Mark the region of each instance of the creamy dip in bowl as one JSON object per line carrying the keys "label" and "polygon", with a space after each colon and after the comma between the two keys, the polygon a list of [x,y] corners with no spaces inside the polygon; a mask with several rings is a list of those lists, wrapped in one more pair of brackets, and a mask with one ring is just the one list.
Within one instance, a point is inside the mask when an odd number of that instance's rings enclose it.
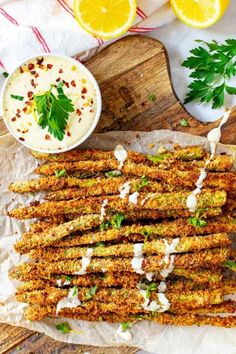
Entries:
{"label": "creamy dip in bowl", "polygon": [[57,153],[69,150],[79,145],[89,137],[95,128],[100,117],[101,109],[101,94],[97,83],[94,77],[86,67],[77,61],[69,57],[55,54],[43,54],[30,58],[11,73],[5,82],[2,92],[2,114],[6,125],[8,129],[17,140],[31,149],[41,152]]}

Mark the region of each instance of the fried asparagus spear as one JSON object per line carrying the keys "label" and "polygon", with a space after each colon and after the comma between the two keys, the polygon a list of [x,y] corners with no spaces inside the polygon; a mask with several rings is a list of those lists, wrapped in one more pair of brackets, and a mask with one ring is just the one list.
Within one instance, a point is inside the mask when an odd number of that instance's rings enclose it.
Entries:
{"label": "fried asparagus spear", "polygon": [[[50,277],[51,274],[79,274],[82,268],[82,261],[77,259],[75,260],[64,260],[56,262],[49,262],[41,261],[34,263],[23,263],[16,267],[11,273],[12,277],[17,277],[17,274],[27,274],[32,273],[32,276],[45,277]],[[174,268],[188,269],[189,268],[206,268],[219,266],[225,262],[229,257],[231,251],[227,248],[214,248],[216,249],[206,250],[198,252],[182,254],[177,254],[174,259]],[[86,273],[115,272],[121,272],[126,271],[131,272],[135,272],[131,264],[132,258],[121,258],[117,257],[112,259],[108,258],[92,258],[86,269]],[[146,273],[159,271],[163,269],[163,255],[157,255],[145,257],[142,263],[142,270]]]}
{"label": "fried asparagus spear", "polygon": [[[52,161],[59,161],[57,162],[69,161],[74,162],[72,161],[99,160],[109,160],[114,159],[114,151],[109,151],[89,149],[85,150],[77,149],[71,151],[63,153],[55,154],[49,154],[41,153],[34,151],[30,151],[33,156],[38,159],[51,162]],[[190,146],[188,147],[175,149],[171,151],[164,151],[164,153],[158,155],[161,162],[164,159],[176,159],[186,161],[197,160],[202,159],[207,156],[205,150],[200,146]],[[150,161],[149,156],[144,154],[131,151],[127,151],[127,160],[132,161],[137,163]],[[158,158],[155,159],[158,160]]]}
{"label": "fried asparagus spear", "polygon": [[[190,192],[188,191],[179,191],[181,192],[165,193],[153,193],[147,195],[140,193],[137,204],[131,203],[128,198],[122,199],[117,196],[95,197],[87,198],[85,203],[85,199],[76,199],[64,201],[53,201],[45,202],[35,206],[30,206],[14,209],[8,212],[9,216],[19,219],[24,219],[42,217],[47,217],[60,214],[81,213],[85,214],[100,213],[104,197],[107,202],[107,212],[115,210],[122,212],[135,210],[152,209],[158,210],[181,209],[186,209],[186,202]],[[207,190],[199,194],[197,198],[198,208],[215,207],[220,207],[224,205],[226,201],[226,191],[215,191]]]}
{"label": "fried asparagus spear", "polygon": [[[166,250],[172,242],[177,241],[177,245],[175,248],[174,253],[183,253],[208,249],[228,246],[231,244],[231,240],[228,234],[224,233],[210,235],[199,237],[200,236],[184,237],[172,240],[173,239],[159,239],[143,243],[142,251],[144,255],[165,254]],[[74,259],[84,257],[87,251],[87,247],[73,247],[61,248],[47,247],[49,248],[31,250],[29,253],[30,258],[35,259],[40,259],[48,261],[59,261],[65,259]],[[134,254],[134,249],[135,245],[131,243],[119,244],[109,246],[101,245],[93,249],[93,257],[132,257]]]}
{"label": "fried asparagus spear", "polygon": [[191,224],[191,220],[181,219],[171,221],[167,221],[150,225],[132,225],[124,226],[119,229],[110,228],[104,231],[93,232],[89,232],[78,235],[68,236],[73,233],[80,230],[80,223],[81,218],[79,218],[44,231],[39,233],[29,232],[23,234],[22,239],[15,244],[15,249],[20,253],[25,253],[34,248],[51,246],[56,247],[68,247],[91,244],[95,244],[99,242],[112,241],[118,241],[128,239],[132,239],[131,235],[135,235],[136,240],[142,241],[154,239],[158,237],[167,237],[169,238],[180,235],[183,237],[194,235],[199,235],[219,233],[227,233],[236,231],[236,223],[234,218],[228,217],[218,217],[207,221],[205,225],[198,227]]}
{"label": "fried asparagus spear", "polygon": [[[178,315],[167,313],[159,313],[132,315],[128,313],[123,313],[119,312],[119,314],[113,313],[98,313],[97,309],[93,308],[91,312],[84,315],[77,313],[77,309],[62,309],[59,316],[63,317],[83,320],[90,321],[104,321],[114,323],[119,322],[127,322],[134,323],[138,321],[145,320],[149,320],[159,324],[165,325],[186,326],[198,325],[199,326],[207,325],[230,328],[236,327],[236,316],[226,316],[228,317],[200,315],[186,313],[183,315]],[[33,321],[40,320],[46,317],[57,317],[56,312],[56,307],[50,306],[43,306],[33,305],[26,308],[25,315],[26,319]]]}

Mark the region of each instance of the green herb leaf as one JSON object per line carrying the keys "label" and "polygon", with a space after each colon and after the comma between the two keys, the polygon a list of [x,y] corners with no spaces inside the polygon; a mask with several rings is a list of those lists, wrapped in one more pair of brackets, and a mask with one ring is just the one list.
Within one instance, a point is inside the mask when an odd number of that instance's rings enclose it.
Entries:
{"label": "green herb leaf", "polygon": [[189,127],[189,123],[188,119],[181,119],[180,121],[180,125],[183,127]]}
{"label": "green herb leaf", "polygon": [[11,94],[11,98],[21,101],[25,100],[24,99],[24,97],[22,96]]}
{"label": "green herb leaf", "polygon": [[223,106],[225,101],[225,94],[236,95],[236,88],[228,86],[227,84],[229,80],[236,75],[236,39],[227,39],[223,45],[221,45],[214,40],[211,42],[207,42],[200,40],[195,41],[201,44],[199,47],[195,48],[190,51],[191,55],[181,64],[191,70],[190,77],[194,79],[188,87],[189,89],[185,100],[185,104],[193,101],[197,101],[201,103],[207,103],[211,102],[213,109],[219,108]]}
{"label": "green herb leaf", "polygon": [[66,281],[71,282],[72,278],[73,277],[67,275],[65,276],[66,280]]}
{"label": "green herb leaf", "polygon": [[129,329],[131,325],[131,323],[129,322],[123,322],[122,324],[121,322],[121,327],[122,331],[125,331]]}
{"label": "green herb leaf", "polygon": [[165,154],[155,155],[147,155],[147,158],[152,162],[155,164],[158,164],[168,158],[172,156],[171,155],[170,153],[163,153]]}
{"label": "green herb leaf", "polygon": [[98,288],[98,286],[96,285],[92,287],[91,287],[86,294],[86,299],[88,300],[92,299],[94,295],[95,295]]}
{"label": "green herb leaf", "polygon": [[72,297],[77,297],[78,295],[78,290],[77,286],[74,286],[72,289]]}
{"label": "green herb leaf", "polygon": [[203,220],[196,216],[195,217],[191,217],[189,218],[189,222],[192,226],[197,227],[203,227],[207,225],[207,221]]}
{"label": "green herb leaf", "polygon": [[55,176],[59,178],[63,177],[67,175],[67,171],[64,169],[62,170],[56,170],[55,172]]}
{"label": "green herb leaf", "polygon": [[140,183],[136,185],[135,189],[137,190],[135,191],[138,191],[144,187],[148,185],[149,185],[150,182],[146,176],[142,176],[141,178],[141,182]]}
{"label": "green herb leaf", "polygon": [[111,222],[109,221],[105,221],[107,222],[102,222],[102,223],[99,228],[100,228],[101,231],[103,231],[111,226]]}
{"label": "green herb leaf", "polygon": [[148,238],[151,234],[150,227],[146,226],[142,229],[141,233],[144,237],[145,242],[146,242]]}
{"label": "green herb leaf", "polygon": [[125,220],[125,215],[121,213],[116,213],[113,217],[111,221],[111,225],[116,229],[120,229],[123,221]]}
{"label": "green herb leaf", "polygon": [[56,329],[60,331],[64,334],[71,332],[71,329],[68,322],[64,322],[56,324]]}
{"label": "green herb leaf", "polygon": [[96,243],[95,246],[96,247],[105,247],[105,243],[101,241],[100,241]]}
{"label": "green herb leaf", "polygon": [[5,72],[3,72],[2,74],[6,79],[9,75],[9,73]]}
{"label": "green herb leaf", "polygon": [[236,270],[236,262],[231,260],[228,260],[228,261],[224,263],[225,267],[229,268],[230,269]]}
{"label": "green herb leaf", "polygon": [[114,171],[109,171],[105,172],[105,176],[108,177],[117,177],[122,175],[122,172],[118,170],[112,170]]}
{"label": "green herb leaf", "polygon": [[[49,132],[56,138],[61,141],[64,137],[65,133],[65,130],[69,116],[69,114],[75,110],[71,100],[64,93],[62,86],[64,84],[58,84],[58,86],[52,85],[49,90],[42,94],[38,94],[34,95],[34,99],[36,107],[36,111],[38,118],[38,125],[44,129],[47,127]],[[57,92],[52,93],[53,90]]]}
{"label": "green herb leaf", "polygon": [[156,282],[152,282],[151,284],[147,286],[146,291],[146,298],[147,298],[149,299],[151,295],[152,290],[153,291],[156,291],[157,289],[157,284]]}
{"label": "green herb leaf", "polygon": [[157,98],[155,94],[153,93],[152,93],[148,95],[148,99],[151,101],[155,101]]}

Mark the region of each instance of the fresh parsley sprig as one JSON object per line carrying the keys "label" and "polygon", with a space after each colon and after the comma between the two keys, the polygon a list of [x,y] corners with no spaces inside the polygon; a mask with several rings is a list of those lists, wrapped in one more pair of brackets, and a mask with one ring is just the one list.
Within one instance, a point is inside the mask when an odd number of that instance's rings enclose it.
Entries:
{"label": "fresh parsley sprig", "polygon": [[236,87],[229,86],[229,80],[236,75],[236,39],[227,39],[224,44],[220,44],[214,40],[211,42],[207,42],[200,40],[196,40],[196,42],[202,44],[190,51],[191,55],[182,63],[183,66],[189,68],[192,72],[189,76],[194,79],[188,87],[189,89],[185,101],[185,103],[196,101],[203,103],[207,103],[211,102],[213,110],[214,109],[224,106],[225,98],[225,94],[236,95]]}
{"label": "fresh parsley sprig", "polygon": [[62,87],[64,83],[60,83],[57,85],[51,85],[50,89],[42,94],[36,94],[33,96],[34,98],[36,113],[38,117],[38,125],[42,127],[43,129],[48,128],[48,130],[53,136],[59,140],[63,140],[68,119],[70,113],[75,111],[74,105],[72,103],[71,99],[66,96],[64,92]]}

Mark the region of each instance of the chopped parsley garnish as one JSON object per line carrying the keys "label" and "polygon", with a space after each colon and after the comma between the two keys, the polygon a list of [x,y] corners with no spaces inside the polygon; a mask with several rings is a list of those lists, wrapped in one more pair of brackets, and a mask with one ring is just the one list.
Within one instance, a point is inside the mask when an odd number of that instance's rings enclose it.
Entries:
{"label": "chopped parsley garnish", "polygon": [[2,74],[6,79],[9,75],[9,73],[5,72],[3,72]]}
{"label": "chopped parsley garnish", "polygon": [[56,329],[60,331],[64,334],[68,333],[72,331],[70,327],[68,322],[64,322],[56,324]]}
{"label": "chopped parsley garnish", "polygon": [[102,222],[99,228],[100,228],[101,231],[103,231],[111,226],[111,225],[110,221],[105,221],[107,222]]}
{"label": "chopped parsley garnish", "polygon": [[119,213],[116,213],[113,217],[111,221],[111,225],[116,229],[120,229],[123,221],[125,220],[125,218],[124,214],[117,212]]}
{"label": "chopped parsley garnish", "polygon": [[201,103],[211,103],[214,110],[225,105],[225,94],[236,95],[236,87],[229,86],[230,79],[232,79],[236,74],[236,39],[227,39],[224,44],[220,44],[214,40],[210,42],[206,42],[202,40],[196,40],[196,42],[202,44],[190,51],[191,55],[182,63],[183,66],[188,68],[192,71],[190,75],[193,80],[189,86],[188,85],[189,90],[186,97],[185,102],[186,103],[197,101]]}
{"label": "chopped parsley garnish", "polygon": [[92,287],[91,287],[86,294],[86,299],[88,300],[92,299],[94,295],[95,295],[98,288],[98,286],[96,285]]}
{"label": "chopped parsley garnish", "polygon": [[147,298],[149,299],[151,295],[152,290],[153,291],[156,291],[157,289],[157,284],[156,282],[152,282],[151,284],[147,286],[146,291],[146,298]]}
{"label": "chopped parsley garnish", "polygon": [[24,97],[23,96],[11,94],[11,98],[21,101],[25,100],[24,99]]}
{"label": "chopped parsley garnish", "polygon": [[129,322],[123,322],[122,324],[121,322],[121,327],[122,331],[125,331],[129,329],[131,325],[131,323]]}
{"label": "chopped parsley garnish", "polygon": [[64,169],[60,170],[56,170],[55,172],[55,176],[59,178],[63,177],[67,175],[67,171]]}
{"label": "chopped parsley garnish", "polygon": [[77,286],[74,286],[72,289],[72,295],[73,297],[77,297],[78,295],[78,290]]}
{"label": "chopped parsley garnish", "polygon": [[138,191],[144,187],[148,185],[149,185],[150,181],[149,180],[146,176],[142,176],[141,179],[140,183],[136,185],[136,191]]}
{"label": "chopped parsley garnish", "polygon": [[70,113],[75,111],[74,105],[73,105],[71,100],[65,94],[62,87],[64,83],[59,83],[57,86],[51,85],[50,89],[42,94],[34,94],[34,100],[36,107],[36,111],[38,118],[38,124],[41,128],[45,129],[47,127],[49,132],[56,138],[61,141],[64,137],[67,123]]}
{"label": "chopped parsley garnish", "polygon": [[71,282],[72,277],[67,275],[65,277],[66,281]]}
{"label": "chopped parsley garnish", "polygon": [[96,243],[95,246],[96,247],[105,247],[105,243],[101,241],[100,241]]}
{"label": "chopped parsley garnish", "polygon": [[161,162],[170,157],[171,157],[171,154],[169,153],[163,153],[165,154],[155,155],[147,155],[147,158],[152,162],[155,164],[157,164]]}
{"label": "chopped parsley garnish", "polygon": [[197,227],[203,227],[207,225],[207,221],[201,219],[197,216],[193,217],[191,217],[189,218],[189,222],[192,226]]}
{"label": "chopped parsley garnish", "polygon": [[148,96],[148,99],[151,101],[155,101],[157,98],[155,94],[154,93],[150,93]]}
{"label": "chopped parsley garnish", "polygon": [[231,260],[229,260],[223,264],[225,265],[225,266],[230,269],[236,270],[236,262]]}
{"label": "chopped parsley garnish", "polygon": [[122,175],[122,172],[118,170],[111,170],[113,171],[109,171],[105,172],[105,176],[108,177],[117,177]]}
{"label": "chopped parsley garnish", "polygon": [[181,127],[189,127],[189,123],[188,119],[181,119],[180,122]]}

